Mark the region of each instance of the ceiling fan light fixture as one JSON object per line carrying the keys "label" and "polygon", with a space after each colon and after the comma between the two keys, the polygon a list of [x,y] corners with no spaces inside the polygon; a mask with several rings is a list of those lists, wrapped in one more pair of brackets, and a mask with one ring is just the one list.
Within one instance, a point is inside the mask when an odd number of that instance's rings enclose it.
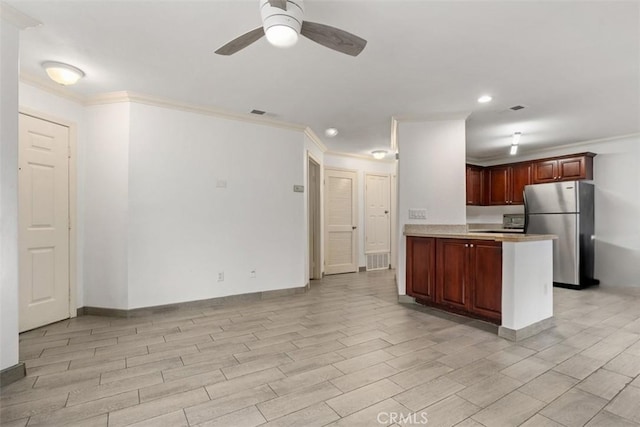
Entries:
{"label": "ceiling fan light fixture", "polygon": [[286,25],[273,25],[267,29],[265,33],[267,39],[271,45],[282,48],[286,48],[294,46],[298,40],[298,32],[293,28]]}
{"label": "ceiling fan light fixture", "polygon": [[49,77],[55,82],[65,86],[77,83],[81,78],[85,76],[84,72],[78,68],[64,63],[52,61],[46,61],[41,64]]}
{"label": "ceiling fan light fixture", "polygon": [[372,151],[372,154],[375,159],[380,160],[384,158],[387,154],[387,151],[383,150],[374,150],[376,151]]}

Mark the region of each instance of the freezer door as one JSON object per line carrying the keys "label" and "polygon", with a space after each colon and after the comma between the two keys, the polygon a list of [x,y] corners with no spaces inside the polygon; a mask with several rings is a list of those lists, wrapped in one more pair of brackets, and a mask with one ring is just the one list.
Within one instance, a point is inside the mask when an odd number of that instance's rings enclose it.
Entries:
{"label": "freezer door", "polygon": [[529,185],[524,188],[525,196],[526,211],[528,214],[549,213],[567,213],[578,212],[578,182],[573,181],[553,183]]}
{"label": "freezer door", "polygon": [[579,227],[579,218],[577,214],[538,214],[529,216],[527,233],[538,234],[555,234],[559,238],[553,241],[553,281],[560,283],[572,285],[580,285],[579,244],[579,235],[578,231]]}

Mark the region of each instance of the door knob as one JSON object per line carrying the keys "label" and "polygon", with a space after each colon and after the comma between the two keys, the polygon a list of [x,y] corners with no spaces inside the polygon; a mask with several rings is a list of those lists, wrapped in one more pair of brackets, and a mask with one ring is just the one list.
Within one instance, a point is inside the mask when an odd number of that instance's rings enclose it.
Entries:
{"label": "door knob", "polygon": [[390,212],[387,210],[385,210],[384,213],[387,214]]}
{"label": "door knob", "polygon": [[352,226],[352,228],[354,231],[357,227],[358,226]]}

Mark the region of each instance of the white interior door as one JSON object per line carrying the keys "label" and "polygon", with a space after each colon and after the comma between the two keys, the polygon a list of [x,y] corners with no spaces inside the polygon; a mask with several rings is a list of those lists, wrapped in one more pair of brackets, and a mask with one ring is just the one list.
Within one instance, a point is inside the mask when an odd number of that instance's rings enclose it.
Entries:
{"label": "white interior door", "polygon": [[367,174],[365,186],[365,254],[378,253],[390,253],[390,175],[385,175]]}
{"label": "white interior door", "polygon": [[20,113],[19,124],[19,277],[19,328],[21,332],[64,319],[69,317],[70,291],[69,272],[69,128],[64,126],[26,115]]}
{"label": "white interior door", "polygon": [[326,232],[325,247],[325,274],[334,274],[358,271],[357,242],[357,173],[352,171],[325,169],[325,228]]}

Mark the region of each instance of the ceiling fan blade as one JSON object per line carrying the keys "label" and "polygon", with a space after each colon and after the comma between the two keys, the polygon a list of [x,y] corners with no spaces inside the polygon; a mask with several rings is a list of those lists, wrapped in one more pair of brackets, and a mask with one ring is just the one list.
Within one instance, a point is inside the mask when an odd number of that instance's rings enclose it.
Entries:
{"label": "ceiling fan blade", "polygon": [[334,50],[353,56],[357,56],[363,50],[367,43],[367,41],[355,35],[331,26],[307,21],[303,21],[301,29],[301,34],[315,42]]}
{"label": "ceiling fan blade", "polygon": [[259,27],[242,35],[231,41],[215,51],[216,54],[223,55],[231,55],[248,46],[263,37],[265,33],[263,27]]}
{"label": "ceiling fan blade", "polygon": [[286,6],[287,2],[287,0],[269,0],[269,4],[273,7],[279,8],[286,11],[287,10]]}

